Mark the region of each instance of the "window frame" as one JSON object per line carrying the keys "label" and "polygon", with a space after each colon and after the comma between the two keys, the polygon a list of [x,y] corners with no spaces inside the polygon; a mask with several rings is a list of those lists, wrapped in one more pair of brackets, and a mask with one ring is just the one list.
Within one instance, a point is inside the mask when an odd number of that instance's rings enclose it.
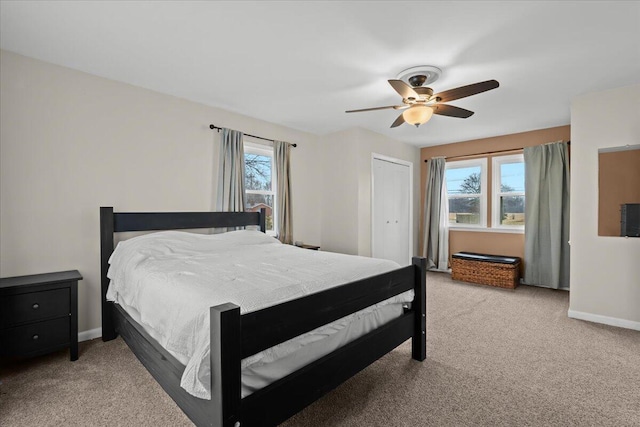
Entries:
{"label": "window frame", "polygon": [[491,227],[496,229],[511,230],[524,230],[525,226],[523,225],[507,225],[501,224],[500,211],[500,201],[503,196],[522,196],[525,200],[526,205],[526,189],[522,191],[504,192],[501,191],[502,184],[501,167],[502,164],[515,163],[522,163],[524,167],[524,156],[522,152],[518,154],[500,156],[494,156],[492,159],[492,210]]}
{"label": "window frame", "polygon": [[480,200],[480,206],[479,210],[480,216],[480,220],[478,224],[469,224],[459,225],[448,223],[448,228],[457,230],[464,229],[487,229],[487,223],[487,158],[485,157],[472,159],[450,161],[445,162],[445,182],[446,180],[446,171],[450,169],[457,169],[480,166],[480,187],[480,193],[474,193],[450,195],[447,189],[447,203],[448,205],[451,198],[473,198],[478,197]]}
{"label": "window frame", "polygon": [[[245,184],[245,196],[249,194],[264,195],[271,195],[273,202],[272,210],[273,224],[273,230],[265,230],[266,234],[272,236],[277,236],[277,186],[275,170],[275,163],[273,147],[262,143],[258,143],[244,140],[243,143],[243,156],[246,157],[246,153],[268,157],[271,159],[271,190],[254,190],[248,189]],[[246,164],[243,165],[246,169]]]}

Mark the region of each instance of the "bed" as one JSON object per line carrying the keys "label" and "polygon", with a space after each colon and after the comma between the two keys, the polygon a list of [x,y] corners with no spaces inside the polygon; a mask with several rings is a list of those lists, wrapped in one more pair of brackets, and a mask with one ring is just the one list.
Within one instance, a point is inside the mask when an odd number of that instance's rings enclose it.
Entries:
{"label": "bed", "polygon": [[[335,286],[270,306],[248,311],[233,303],[220,303],[209,308],[207,360],[211,375],[207,379],[210,399],[197,397],[180,386],[188,364],[159,343],[159,339],[127,304],[107,300],[109,286],[109,259],[114,253],[114,233],[133,231],[150,231],[229,227],[256,226],[264,233],[265,227],[265,212],[206,212],[146,213],[114,212],[112,207],[102,207],[100,211],[101,235],[102,305],[103,340],[108,341],[120,335],[156,380],[196,425],[227,426],[275,425],[287,419],[408,339],[412,338],[412,359],[425,360],[426,344],[425,260],[415,257],[411,265]],[[398,315],[332,351],[250,392],[245,391],[245,366],[247,360],[345,318],[384,304],[391,299],[399,298],[411,291],[414,295],[413,302],[404,305]],[[306,255],[312,251],[282,246],[277,249],[286,253],[292,249]],[[250,250],[247,254],[247,263],[251,263]]]}

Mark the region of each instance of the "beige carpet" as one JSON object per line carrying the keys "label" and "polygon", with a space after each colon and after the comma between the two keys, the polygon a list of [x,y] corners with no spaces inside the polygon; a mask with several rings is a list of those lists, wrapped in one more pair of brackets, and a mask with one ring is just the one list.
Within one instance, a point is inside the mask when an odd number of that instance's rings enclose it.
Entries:
{"label": "beige carpet", "polygon": [[[640,426],[640,332],[599,325],[567,318],[568,293],[524,286],[512,291],[454,282],[445,274],[428,274],[428,322],[427,361],[420,363],[411,360],[409,341],[329,394],[286,422],[287,426]],[[70,363],[66,351],[4,367],[0,373],[0,426],[174,426],[191,425],[187,418],[145,370],[121,339],[106,343],[97,340],[81,343],[79,361]]]}

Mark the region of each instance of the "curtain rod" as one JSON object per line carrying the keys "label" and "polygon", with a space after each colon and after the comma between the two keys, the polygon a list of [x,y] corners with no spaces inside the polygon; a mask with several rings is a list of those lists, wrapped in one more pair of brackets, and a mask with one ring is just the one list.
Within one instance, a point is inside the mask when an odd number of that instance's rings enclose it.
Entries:
{"label": "curtain rod", "polygon": [[[244,134],[244,135],[255,138],[268,141],[275,142],[275,140],[262,137],[249,134]],[[212,124],[209,125],[209,126],[211,130],[217,129],[218,131],[223,128],[219,127],[218,127]],[[297,147],[297,144],[294,143],[289,145],[292,145],[290,146]]]}
{"label": "curtain rod", "polygon": [[[516,148],[501,150],[491,151],[479,153],[454,156],[435,156],[430,158],[440,157],[444,157],[446,159],[454,159],[459,158],[476,156],[493,154],[500,153],[515,151],[522,150],[527,147],[516,147]],[[570,140],[565,142],[568,144],[569,146],[571,142]],[[425,159],[424,162],[426,162],[430,159]],[[540,144],[543,145],[548,145],[546,144]]]}

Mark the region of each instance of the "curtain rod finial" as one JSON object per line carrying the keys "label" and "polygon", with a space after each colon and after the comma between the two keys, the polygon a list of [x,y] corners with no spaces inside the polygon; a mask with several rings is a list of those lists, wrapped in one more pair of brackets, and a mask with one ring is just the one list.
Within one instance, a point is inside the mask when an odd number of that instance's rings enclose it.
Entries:
{"label": "curtain rod finial", "polygon": [[209,127],[211,129],[215,129],[215,126],[212,124],[210,124]]}

